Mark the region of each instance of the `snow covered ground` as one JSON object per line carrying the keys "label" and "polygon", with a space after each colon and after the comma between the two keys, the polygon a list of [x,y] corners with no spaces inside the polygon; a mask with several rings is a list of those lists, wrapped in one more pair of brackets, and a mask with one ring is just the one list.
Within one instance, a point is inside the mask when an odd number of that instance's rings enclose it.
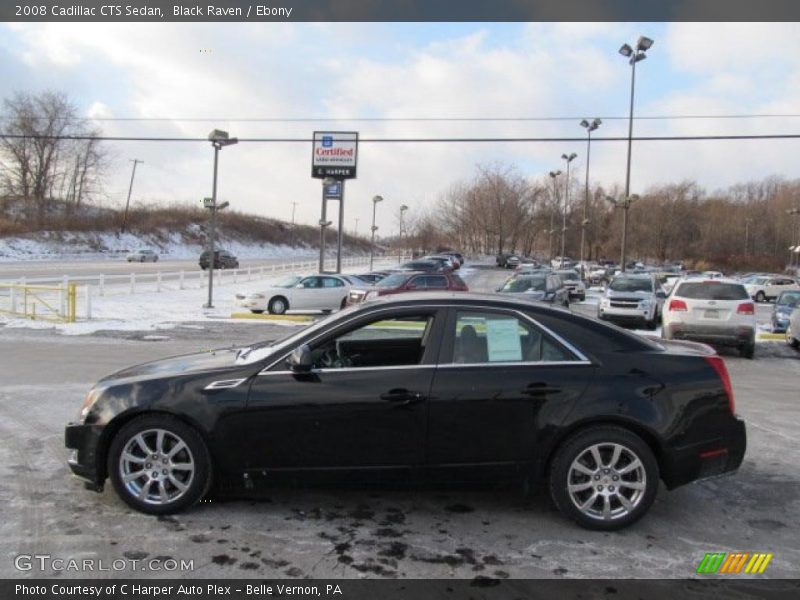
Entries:
{"label": "snow covered ground", "polygon": [[[180,323],[196,321],[208,321],[231,320],[230,315],[238,310],[234,306],[234,295],[238,292],[258,291],[277,281],[285,278],[288,273],[280,273],[273,277],[257,281],[233,283],[229,280],[222,282],[216,280],[214,290],[214,309],[203,308],[207,300],[207,287],[194,287],[190,289],[146,292],[129,295],[94,296],[92,300],[92,319],[69,324],[10,317],[0,314],[0,323],[9,328],[55,329],[66,335],[82,335],[104,330],[142,331],[172,329]],[[375,268],[397,266],[396,258],[388,261],[376,261]],[[79,295],[78,302],[78,316],[85,314],[81,303],[86,301]],[[342,270],[352,273],[363,272],[365,268],[360,266]],[[274,323],[294,327],[304,323],[274,321]],[[249,321],[255,328],[258,322]]]}
{"label": "snow covered ground", "polygon": [[[0,261],[39,260],[73,260],[77,259],[98,260],[106,258],[115,260],[136,249],[145,248],[153,249],[166,259],[196,259],[205,248],[202,243],[187,243],[186,238],[177,232],[165,232],[162,236],[148,235],[138,235],[131,233],[120,234],[104,232],[66,232],[58,233],[46,232],[37,233],[36,237],[0,237]],[[247,243],[225,238],[223,234],[218,245],[241,258],[270,258],[277,257],[296,258],[315,255],[316,249],[309,247],[294,247],[286,245]],[[203,238],[198,232],[198,240]]]}

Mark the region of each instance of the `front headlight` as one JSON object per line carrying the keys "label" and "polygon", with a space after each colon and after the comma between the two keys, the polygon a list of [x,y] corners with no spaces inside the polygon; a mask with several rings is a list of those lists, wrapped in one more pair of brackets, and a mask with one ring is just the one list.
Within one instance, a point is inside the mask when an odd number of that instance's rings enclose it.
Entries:
{"label": "front headlight", "polygon": [[604,307],[608,307],[610,304],[610,299],[606,297],[602,297],[600,301],[600,305]]}
{"label": "front headlight", "polygon": [[640,307],[647,308],[651,306],[652,302],[650,299],[644,299],[639,302]]}
{"label": "front headlight", "polygon": [[102,388],[92,388],[87,394],[82,405],[79,415],[78,421],[83,424],[87,416],[92,407],[100,396],[100,395],[103,390]]}

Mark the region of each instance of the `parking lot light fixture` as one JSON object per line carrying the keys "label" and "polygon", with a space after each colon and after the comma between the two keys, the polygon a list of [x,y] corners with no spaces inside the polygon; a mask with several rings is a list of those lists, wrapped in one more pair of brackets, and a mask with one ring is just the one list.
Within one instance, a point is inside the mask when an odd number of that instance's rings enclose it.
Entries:
{"label": "parking lot light fixture", "polygon": [[370,272],[373,268],[374,254],[375,242],[375,238],[376,232],[378,228],[375,223],[376,219],[376,207],[378,203],[383,201],[383,197],[379,195],[375,195],[372,199],[373,205],[373,210],[371,232],[370,255]]}
{"label": "parking lot light fixture", "polygon": [[229,205],[226,202],[218,206],[216,201],[217,197],[218,163],[219,152],[222,147],[234,145],[238,143],[238,139],[229,137],[228,132],[215,129],[209,133],[208,138],[214,149],[214,158],[212,192],[212,198],[204,204],[211,212],[210,222],[209,243],[209,258],[208,299],[205,308],[214,308],[213,303],[213,284],[216,228],[216,215],[218,211],[223,209]]}
{"label": "parking lot light fixture", "polygon": [[584,118],[579,124],[587,130],[587,143],[585,188],[585,192],[581,230],[580,257],[580,262],[581,278],[585,280],[585,272],[584,265],[585,257],[586,227],[589,221],[588,220],[589,188],[590,156],[591,144],[591,133],[597,129],[602,123],[601,119],[595,118],[590,122]]}
{"label": "parking lot light fixture", "polygon": [[[654,42],[652,39],[641,35],[637,41],[635,51],[630,45],[625,44],[620,48],[619,53],[627,58],[631,68],[631,79],[629,113],[629,123],[626,170],[625,196],[626,200],[630,198],[631,152],[632,152],[632,132],[634,108],[636,63],[646,59],[646,52],[653,46]],[[624,272],[625,269],[625,239],[627,227],[627,208],[625,208],[623,220],[622,263],[621,267]]]}
{"label": "parking lot light fixture", "polygon": [[[561,170],[549,171],[549,176],[551,177],[553,185],[553,204],[557,210],[558,205],[557,184],[556,178],[561,174]],[[555,231],[554,226],[554,212],[551,208],[550,213],[549,241],[549,259],[552,261],[554,257],[553,245],[552,240],[552,235]]]}
{"label": "parking lot light fixture", "polygon": [[567,229],[566,225],[567,207],[569,202],[570,164],[577,156],[576,152],[570,154],[562,154],[562,159],[566,161],[566,168],[565,191],[562,212],[562,227],[561,250],[561,262],[560,267],[563,267],[563,261],[565,254],[565,242]]}

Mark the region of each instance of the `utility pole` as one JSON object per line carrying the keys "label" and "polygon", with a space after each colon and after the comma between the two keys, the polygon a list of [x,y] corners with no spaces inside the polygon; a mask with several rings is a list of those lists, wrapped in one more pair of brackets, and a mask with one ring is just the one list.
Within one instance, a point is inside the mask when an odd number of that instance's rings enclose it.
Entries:
{"label": "utility pole", "polygon": [[359,218],[355,218],[355,223],[354,236],[357,236],[358,234],[358,228]]}
{"label": "utility pole", "polygon": [[562,229],[561,252],[561,259],[559,267],[563,269],[563,263],[565,256],[565,245],[567,226],[566,228],[567,209],[569,201],[570,168],[570,163],[577,157],[577,153],[571,153],[570,155],[562,154],[562,159],[566,160],[566,171],[565,192],[562,215]]}
{"label": "utility pole", "polygon": [[295,212],[297,203],[295,200],[292,204],[291,228],[291,241],[290,245],[294,248],[295,240]]}
{"label": "utility pole", "polygon": [[[550,227],[548,232],[549,240],[549,259],[551,263],[554,258],[553,242],[554,224],[554,213],[552,209],[550,211]],[[558,204],[557,183],[556,179],[561,173],[560,169],[555,171],[550,171],[549,174],[553,183],[553,205],[557,208]]]}
{"label": "utility pole", "polygon": [[131,178],[125,207],[121,229],[121,233],[126,233],[127,219],[131,195],[136,171],[137,164],[142,163],[142,165],[144,161],[136,159],[130,159],[130,162],[133,162],[133,165]]}

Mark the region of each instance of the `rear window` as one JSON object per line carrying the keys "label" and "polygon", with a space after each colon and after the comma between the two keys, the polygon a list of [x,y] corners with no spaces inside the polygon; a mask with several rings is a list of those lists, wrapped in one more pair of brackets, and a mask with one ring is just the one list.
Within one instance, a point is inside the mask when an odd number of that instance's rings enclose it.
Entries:
{"label": "rear window", "polygon": [[739,300],[748,299],[749,296],[744,286],[740,284],[728,283],[700,282],[685,282],[680,285],[674,295],[680,297],[690,299],[715,300]]}

